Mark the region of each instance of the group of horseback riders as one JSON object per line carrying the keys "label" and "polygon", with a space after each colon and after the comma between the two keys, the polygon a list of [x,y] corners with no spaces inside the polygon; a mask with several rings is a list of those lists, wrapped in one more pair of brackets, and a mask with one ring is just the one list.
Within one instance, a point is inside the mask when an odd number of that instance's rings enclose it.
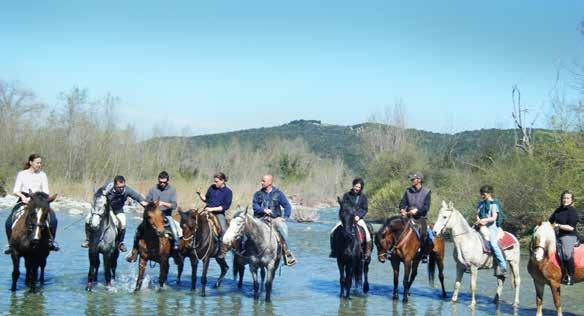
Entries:
{"label": "group of horseback riders", "polygon": [[[127,251],[124,241],[126,229],[126,218],[123,208],[129,198],[145,207],[150,202],[159,201],[160,208],[166,219],[166,223],[172,235],[174,248],[177,249],[182,235],[181,225],[173,219],[172,214],[177,208],[176,189],[170,185],[170,175],[164,170],[158,175],[158,183],[150,189],[145,198],[127,185],[124,177],[120,175],[115,176],[112,182],[106,183],[95,192],[92,205],[94,208],[99,197],[105,196],[117,222],[117,247],[122,253]],[[261,178],[261,189],[254,194],[252,202],[255,217],[263,218],[272,223],[278,233],[282,247],[286,265],[293,265],[297,261],[288,246],[286,219],[290,217],[292,208],[284,193],[273,185],[273,176],[269,173]],[[18,173],[13,191],[15,195],[19,198],[5,224],[7,238],[10,242],[12,225],[18,220],[19,210],[29,201],[31,193],[42,192],[49,194],[48,179],[46,174],[42,170],[42,157],[37,154],[31,154],[26,164],[26,168]],[[202,211],[211,215],[215,220],[219,240],[227,229],[227,224],[225,213],[231,207],[233,194],[231,189],[226,185],[228,178],[224,173],[220,172],[213,176],[214,181],[204,196],[200,188],[196,191],[197,196],[206,204]],[[57,218],[51,209],[46,225],[51,233],[49,244],[51,251],[59,251],[58,245],[55,241],[57,226]],[[129,262],[137,261],[138,243],[143,233],[144,227],[142,222],[136,229],[133,246],[130,255],[125,259]],[[85,229],[86,237],[81,246],[85,248],[89,248],[89,225],[91,213],[85,219]],[[229,249],[228,245],[222,244],[219,257],[223,258]],[[11,247],[9,242],[5,249],[5,254],[11,254]]]}
{"label": "group of horseback riders", "polygon": [[[158,175],[158,183],[150,190],[145,198],[127,185],[124,177],[119,175],[98,189],[94,195],[94,204],[98,197],[105,196],[118,222],[118,249],[123,252],[127,251],[124,242],[126,227],[126,219],[123,208],[129,198],[144,206],[153,201],[159,201],[161,210],[165,215],[176,249],[182,236],[181,225],[170,216],[177,208],[176,190],[169,184],[170,176],[164,171]],[[291,214],[291,206],[285,194],[273,185],[273,175],[267,174],[260,181],[261,189],[253,195],[252,203],[255,217],[269,220],[279,233],[286,265],[295,265],[296,260],[289,248],[286,220]],[[408,175],[412,185],[406,189],[399,205],[399,215],[409,218],[420,242],[419,256],[424,263],[432,248],[433,234],[428,225],[426,217],[431,205],[431,191],[423,187],[424,177],[418,172]],[[549,220],[557,230],[559,247],[566,273],[563,283],[572,285],[574,272],[573,248],[578,242],[576,230],[578,215],[573,206],[573,192],[563,191],[560,206],[554,211]],[[498,229],[504,220],[500,204],[493,196],[493,186],[485,185],[480,188],[481,199],[478,205],[475,225],[488,242],[498,266],[498,275],[505,275],[507,271],[506,261],[498,244]],[[37,154],[30,154],[24,169],[17,174],[13,192],[19,199],[5,223],[7,237],[10,241],[12,227],[17,220],[22,207],[28,203],[32,193],[39,192],[49,193],[48,177],[42,170],[42,157]],[[203,195],[201,188],[197,189],[196,194],[205,205],[203,212],[207,212],[215,218],[220,239],[227,228],[225,212],[231,208],[233,192],[226,184],[228,177],[220,171],[212,177],[214,182]],[[343,195],[342,203],[352,206],[344,209],[354,212],[355,223],[363,229],[364,237],[363,243],[364,257],[369,258],[371,254],[372,244],[371,234],[364,220],[368,211],[368,202],[364,190],[365,182],[360,178],[355,178],[352,183],[352,189]],[[58,221],[51,209],[46,224],[50,231],[49,247],[50,251],[59,251],[59,247],[55,240]],[[142,223],[137,228],[131,253],[125,260],[132,262],[137,259],[138,242],[143,231]],[[88,231],[90,216],[86,220],[86,238],[81,247],[89,248]],[[331,231],[331,250],[330,257],[335,257],[332,237],[333,232],[341,225],[340,221]],[[222,243],[219,257],[223,258],[230,246]],[[5,249],[5,254],[11,254],[10,242]]]}

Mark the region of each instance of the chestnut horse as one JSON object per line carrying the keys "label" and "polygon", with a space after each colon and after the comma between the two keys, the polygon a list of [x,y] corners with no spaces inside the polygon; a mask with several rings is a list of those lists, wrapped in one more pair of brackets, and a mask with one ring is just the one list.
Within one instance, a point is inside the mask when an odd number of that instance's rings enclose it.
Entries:
{"label": "chestnut horse", "polygon": [[[550,287],[557,313],[557,315],[562,315],[562,311],[560,297],[560,286],[563,274],[558,262],[561,262],[559,258],[554,258],[556,255],[556,238],[554,228],[550,222],[544,221],[535,227],[529,247],[530,253],[530,258],[528,264],[528,271],[532,277],[534,282],[536,293],[536,297],[537,315],[542,315],[544,288],[546,284]],[[575,267],[574,282],[584,282],[584,267]]]}
{"label": "chestnut horse", "polygon": [[[207,272],[211,258],[215,258],[221,269],[221,273],[215,284],[215,288],[220,286],[229,268],[224,258],[218,258],[219,248],[221,241],[214,233],[212,227],[212,223],[209,216],[213,216],[207,212],[203,213],[195,209],[187,212],[181,212],[181,226],[183,230],[183,237],[180,243],[180,252],[185,257],[189,257],[192,269],[191,280],[191,288],[193,291],[196,287],[197,264],[199,260],[203,262],[203,270],[201,278],[202,289],[201,292],[202,296],[206,295]],[[180,282],[182,271],[180,266],[179,270],[177,283]]]}
{"label": "chestnut horse", "polygon": [[19,270],[20,258],[24,256],[26,269],[26,284],[30,286],[30,292],[35,293],[39,269],[40,269],[40,285],[44,284],[44,271],[49,253],[49,241],[51,232],[46,224],[50,209],[50,203],[55,200],[56,195],[49,197],[46,193],[40,192],[30,193],[30,200],[24,209],[24,213],[15,224],[11,234],[10,243],[12,250],[11,255],[13,264],[12,281],[11,291],[16,291],[16,284],[20,274]]}
{"label": "chestnut horse", "polygon": [[[378,251],[378,260],[383,264],[389,257],[393,270],[394,279],[393,294],[393,300],[399,299],[398,291],[400,263],[404,263],[403,294],[403,303],[408,302],[409,290],[415,279],[417,274],[417,270],[421,257],[418,253],[420,246],[420,242],[416,235],[411,222],[407,217],[397,216],[393,216],[386,220],[384,224],[375,235],[375,241]],[[435,237],[433,243],[433,247],[429,255],[428,271],[429,275],[429,281],[433,285],[434,279],[435,267],[437,264],[439,271],[439,279],[441,283],[442,293],[442,297],[446,297],[446,292],[444,286],[444,239],[440,237]]]}
{"label": "chestnut horse", "polygon": [[[159,280],[159,287],[162,288],[167,280],[169,268],[169,259],[172,254],[172,249],[171,238],[166,234],[164,216],[160,210],[160,204],[157,200],[156,202],[151,202],[144,208],[143,218],[144,230],[141,238],[138,243],[138,252],[140,257],[139,264],[139,272],[137,281],[135,291],[139,291],[142,285],[145,269],[148,261],[153,261],[159,263],[160,267]],[[180,270],[182,271],[182,260],[176,260]]]}

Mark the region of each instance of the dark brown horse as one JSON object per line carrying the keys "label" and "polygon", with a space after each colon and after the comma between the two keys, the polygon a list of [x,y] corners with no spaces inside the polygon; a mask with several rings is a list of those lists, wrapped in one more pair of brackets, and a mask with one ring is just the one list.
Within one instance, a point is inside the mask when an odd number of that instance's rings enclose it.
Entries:
{"label": "dark brown horse", "polygon": [[[35,292],[37,279],[44,285],[44,271],[49,253],[49,239],[51,238],[49,229],[46,224],[50,209],[50,202],[55,201],[56,195],[49,197],[46,193],[38,192],[30,195],[30,200],[25,207],[24,213],[20,219],[16,222],[11,234],[10,243],[12,250],[11,256],[13,264],[12,281],[11,291],[16,291],[16,284],[20,274],[19,270],[20,258],[24,256],[26,269],[26,283],[30,288],[30,292]],[[40,267],[40,280],[38,277]]]}
{"label": "dark brown horse", "polygon": [[[207,274],[210,260],[214,257],[221,269],[221,273],[215,284],[215,288],[220,286],[229,268],[224,258],[218,258],[221,241],[213,229],[211,215],[207,212],[200,212],[196,209],[181,213],[181,226],[183,230],[183,237],[180,243],[179,249],[182,255],[189,258],[192,270],[191,281],[191,288],[193,291],[196,287],[197,264],[199,260],[203,262],[203,270],[201,278],[202,289],[201,292],[202,296],[206,295]],[[180,278],[183,270],[179,268],[178,282],[180,282]]]}
{"label": "dark brown horse", "polygon": [[[418,267],[421,257],[418,253],[421,244],[412,226],[413,225],[407,217],[393,216],[388,219],[376,234],[375,241],[378,251],[378,258],[383,264],[388,256],[392,265],[394,278],[393,299],[395,300],[399,299],[398,290],[400,262],[404,264],[404,274],[403,285],[404,289],[403,298],[403,302],[408,302],[409,290],[415,279]],[[436,237],[433,243],[433,248],[430,254],[430,260],[428,268],[430,282],[433,283],[436,264],[439,269],[439,277],[442,288],[442,296],[446,297],[443,272],[444,266],[443,262],[444,258],[444,239]]]}
{"label": "dark brown horse", "polygon": [[[171,238],[166,233],[164,217],[159,207],[159,201],[148,203],[144,210],[143,217],[144,230],[141,238],[138,243],[138,252],[140,256],[139,265],[139,272],[137,281],[135,291],[139,291],[142,285],[145,269],[148,261],[153,261],[159,263],[160,267],[159,280],[159,287],[162,288],[167,280],[169,268],[169,259],[172,254],[172,245]],[[177,261],[180,270],[182,270],[182,261]]]}

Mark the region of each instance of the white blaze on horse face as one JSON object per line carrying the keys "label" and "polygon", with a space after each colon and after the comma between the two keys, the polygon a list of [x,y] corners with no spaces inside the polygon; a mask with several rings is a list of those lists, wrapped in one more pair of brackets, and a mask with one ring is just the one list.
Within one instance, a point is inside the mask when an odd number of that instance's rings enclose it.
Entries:
{"label": "white blaze on horse face", "polygon": [[232,219],[230,224],[224,235],[222,240],[224,244],[230,244],[239,236],[240,236],[242,230],[245,223],[245,220],[243,216],[239,216]]}
{"label": "white blaze on horse face", "polygon": [[436,236],[438,236],[442,233],[445,228],[445,226],[452,211],[448,211],[448,208],[444,201],[442,207],[439,212],[438,217],[434,225],[433,231]]}
{"label": "white blaze on horse face", "polygon": [[42,213],[42,209],[40,208],[39,207],[36,211],[37,222],[36,225],[35,232],[33,240],[39,240],[40,238],[40,229]]}

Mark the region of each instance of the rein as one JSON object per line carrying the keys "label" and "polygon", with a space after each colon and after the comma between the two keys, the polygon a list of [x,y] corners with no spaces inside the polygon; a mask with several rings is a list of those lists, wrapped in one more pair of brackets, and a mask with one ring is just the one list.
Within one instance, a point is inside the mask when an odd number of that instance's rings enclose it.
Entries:
{"label": "rein", "polygon": [[[208,224],[210,233],[207,242],[207,250],[204,256],[203,257],[199,257],[197,251],[197,249],[196,238],[192,238],[195,236],[199,223],[198,220],[198,216],[195,217],[195,228],[191,237],[193,240],[192,244],[193,246],[193,251],[197,260],[201,260],[202,261],[208,258],[208,256],[212,247],[211,248],[211,243],[213,230],[211,221],[209,218],[209,213],[204,213],[207,218],[207,220]],[[203,214],[198,213],[201,215]]]}

